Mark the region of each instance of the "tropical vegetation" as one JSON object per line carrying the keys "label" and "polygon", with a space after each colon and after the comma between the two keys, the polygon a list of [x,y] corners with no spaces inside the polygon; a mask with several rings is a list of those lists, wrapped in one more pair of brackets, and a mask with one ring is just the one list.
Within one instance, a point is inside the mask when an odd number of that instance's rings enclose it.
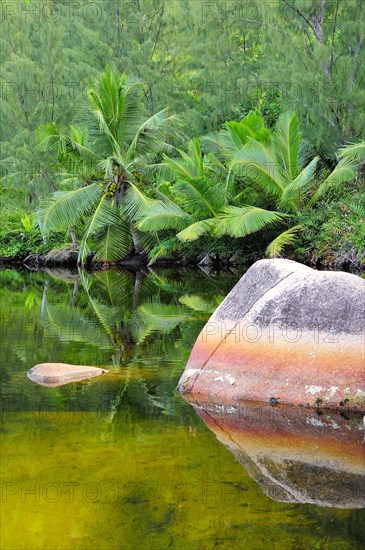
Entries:
{"label": "tropical vegetation", "polygon": [[217,238],[227,234],[233,237],[244,237],[274,224],[281,224],[287,227],[267,247],[268,256],[274,256],[282,252],[285,245],[293,244],[295,235],[304,227],[297,222],[304,211],[310,208],[330,189],[354,177],[358,164],[356,160],[364,149],[364,143],[345,147],[341,151],[342,158],[331,171],[318,168],[320,159],[317,155],[309,163],[305,163],[305,153],[302,147],[298,117],[293,113],[285,113],[280,116],[273,131],[264,127],[264,119],[259,113],[253,112],[239,122],[228,122],[225,129],[215,135],[202,138],[202,142],[208,152],[204,157],[198,140],[191,140],[187,153],[180,151],[181,159],[177,160],[165,157],[165,165],[173,172],[176,183],[170,188],[165,200],[149,202],[139,215],[140,220],[137,224],[139,229],[152,232],[167,229],[179,230],[176,237],[183,241],[195,240],[205,233]]}
{"label": "tropical vegetation", "polygon": [[199,3],[192,0],[151,0],[94,4],[81,0],[70,13],[69,1],[46,0],[40,4],[29,0],[16,9],[1,5],[3,23],[0,108],[3,124],[1,158],[1,257],[22,257],[67,245],[78,250],[80,265],[92,257],[95,262],[114,262],[136,255],[143,261],[201,259],[208,253],[242,257],[285,254],[304,260],[331,257],[332,240],[319,235],[323,225],[346,235],[345,213],[349,207],[353,236],[341,252],[361,262],[363,249],[360,229],[363,209],[364,115],[364,49],[360,0],[317,1],[281,0],[275,3],[253,3],[248,0],[225,3]]}

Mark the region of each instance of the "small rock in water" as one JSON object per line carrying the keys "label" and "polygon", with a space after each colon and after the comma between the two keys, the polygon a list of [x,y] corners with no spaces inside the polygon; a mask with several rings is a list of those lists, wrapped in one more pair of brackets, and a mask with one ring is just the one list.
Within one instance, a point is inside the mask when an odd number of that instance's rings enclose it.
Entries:
{"label": "small rock in water", "polygon": [[71,382],[75,382],[95,377],[107,373],[108,370],[96,367],[88,366],[74,365],[59,363],[42,363],[44,364],[39,364],[29,370],[27,373],[28,378],[32,381],[42,386],[51,387],[61,386]]}

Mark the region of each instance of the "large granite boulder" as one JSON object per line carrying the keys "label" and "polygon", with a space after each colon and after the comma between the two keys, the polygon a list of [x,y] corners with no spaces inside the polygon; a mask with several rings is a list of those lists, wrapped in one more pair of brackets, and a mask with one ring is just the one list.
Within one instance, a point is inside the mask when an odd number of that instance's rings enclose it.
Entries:
{"label": "large granite boulder", "polygon": [[300,405],[307,406],[365,410],[365,382],[364,378],[365,362],[365,282],[360,277],[342,272],[320,272],[298,263],[282,259],[257,261],[245,274],[217,309],[205,326],[196,342],[178,387],[181,392],[209,395],[213,398]]}

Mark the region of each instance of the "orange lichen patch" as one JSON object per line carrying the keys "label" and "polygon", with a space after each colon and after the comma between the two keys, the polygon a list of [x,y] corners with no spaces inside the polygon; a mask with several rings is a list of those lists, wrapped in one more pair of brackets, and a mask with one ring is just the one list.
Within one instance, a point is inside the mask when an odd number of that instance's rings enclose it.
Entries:
{"label": "orange lichen patch", "polygon": [[276,340],[270,341],[271,333],[262,334],[258,341],[246,341],[237,331],[235,335],[231,333],[221,342],[219,333],[208,340],[199,337],[194,347],[180,385],[181,391],[214,395],[229,398],[266,402],[271,398],[279,398],[281,403],[289,403],[318,405],[325,404],[338,407],[343,400],[349,400],[351,405],[362,411],[365,407],[364,357],[361,339],[355,336],[344,337],[339,335],[337,341],[325,341],[325,335],[317,334],[318,342],[311,341],[312,337],[311,333],[303,333],[298,341],[289,342],[277,336]]}

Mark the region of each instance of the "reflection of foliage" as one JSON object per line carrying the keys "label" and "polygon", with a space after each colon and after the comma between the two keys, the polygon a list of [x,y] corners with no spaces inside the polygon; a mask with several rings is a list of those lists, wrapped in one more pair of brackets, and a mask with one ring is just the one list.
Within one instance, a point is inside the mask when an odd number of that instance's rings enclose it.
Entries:
{"label": "reflection of foliage", "polygon": [[53,305],[47,304],[45,310],[46,315],[44,319],[46,330],[52,334],[56,334],[59,339],[65,341],[85,342],[91,345],[107,345],[109,341],[106,335],[100,330],[100,326],[96,320],[84,315],[81,309],[61,304]]}
{"label": "reflection of foliage", "polygon": [[[41,392],[45,392],[46,403],[52,408],[58,409],[85,399],[87,407],[94,407],[103,400],[112,420],[117,411],[126,407],[135,408],[135,401],[139,403],[146,414],[170,414],[175,408],[174,389],[196,338],[211,313],[237,279],[235,275],[210,277],[202,272],[174,271],[170,270],[139,272],[110,270],[89,274],[84,271],[74,275],[62,270],[43,273],[23,273],[13,270],[0,271],[0,297],[2,304],[1,315],[4,340],[2,351],[4,358],[3,382],[16,380],[16,387],[29,396],[29,404]],[[35,364],[48,361],[105,366],[115,373],[109,382],[69,385],[62,388],[42,389],[28,386],[24,373]],[[102,397],[106,387],[108,398]],[[92,401],[86,397],[94,392]]]}

